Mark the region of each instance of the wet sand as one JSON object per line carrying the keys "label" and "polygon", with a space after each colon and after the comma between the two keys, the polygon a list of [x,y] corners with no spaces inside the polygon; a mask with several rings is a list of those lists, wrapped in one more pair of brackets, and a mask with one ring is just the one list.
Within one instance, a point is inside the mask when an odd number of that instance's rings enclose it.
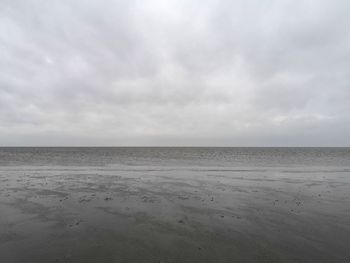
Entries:
{"label": "wet sand", "polygon": [[350,170],[333,168],[314,168],[304,169],[292,168],[260,169],[209,167],[166,167],[154,166],[84,167],[54,166],[0,166],[0,263],[25,262],[155,262],[270,262],[350,262]]}

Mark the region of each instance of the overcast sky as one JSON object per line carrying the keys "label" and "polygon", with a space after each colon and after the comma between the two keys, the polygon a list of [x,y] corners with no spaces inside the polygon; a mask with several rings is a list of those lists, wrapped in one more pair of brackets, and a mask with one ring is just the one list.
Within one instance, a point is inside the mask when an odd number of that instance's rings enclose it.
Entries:
{"label": "overcast sky", "polygon": [[302,146],[350,146],[350,0],[239,0],[61,0],[0,0],[0,145],[103,145],[107,146],[134,145]]}

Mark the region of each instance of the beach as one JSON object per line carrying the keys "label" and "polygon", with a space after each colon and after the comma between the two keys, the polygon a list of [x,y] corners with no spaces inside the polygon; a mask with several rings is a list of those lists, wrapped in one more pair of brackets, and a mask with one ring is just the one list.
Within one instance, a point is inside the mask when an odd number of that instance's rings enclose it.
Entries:
{"label": "beach", "polygon": [[0,263],[29,262],[210,262],[349,262],[350,224],[350,148],[335,149],[285,149],[185,148],[142,148],[126,149],[106,148],[102,149],[84,148],[1,148],[0,156]]}

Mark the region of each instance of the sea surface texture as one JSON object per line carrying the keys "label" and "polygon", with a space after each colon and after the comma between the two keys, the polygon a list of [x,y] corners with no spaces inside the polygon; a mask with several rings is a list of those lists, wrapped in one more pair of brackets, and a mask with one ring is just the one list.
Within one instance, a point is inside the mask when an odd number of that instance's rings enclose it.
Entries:
{"label": "sea surface texture", "polygon": [[350,263],[350,148],[0,148],[0,263],[99,262],[191,263],[200,262],[247,262]]}

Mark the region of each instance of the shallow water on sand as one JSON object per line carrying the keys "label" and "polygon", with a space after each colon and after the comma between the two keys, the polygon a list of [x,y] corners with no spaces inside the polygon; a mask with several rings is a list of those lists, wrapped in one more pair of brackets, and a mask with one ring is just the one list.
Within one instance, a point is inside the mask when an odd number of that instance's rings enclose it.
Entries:
{"label": "shallow water on sand", "polygon": [[0,263],[25,262],[185,262],[350,262],[350,148],[0,148]]}

